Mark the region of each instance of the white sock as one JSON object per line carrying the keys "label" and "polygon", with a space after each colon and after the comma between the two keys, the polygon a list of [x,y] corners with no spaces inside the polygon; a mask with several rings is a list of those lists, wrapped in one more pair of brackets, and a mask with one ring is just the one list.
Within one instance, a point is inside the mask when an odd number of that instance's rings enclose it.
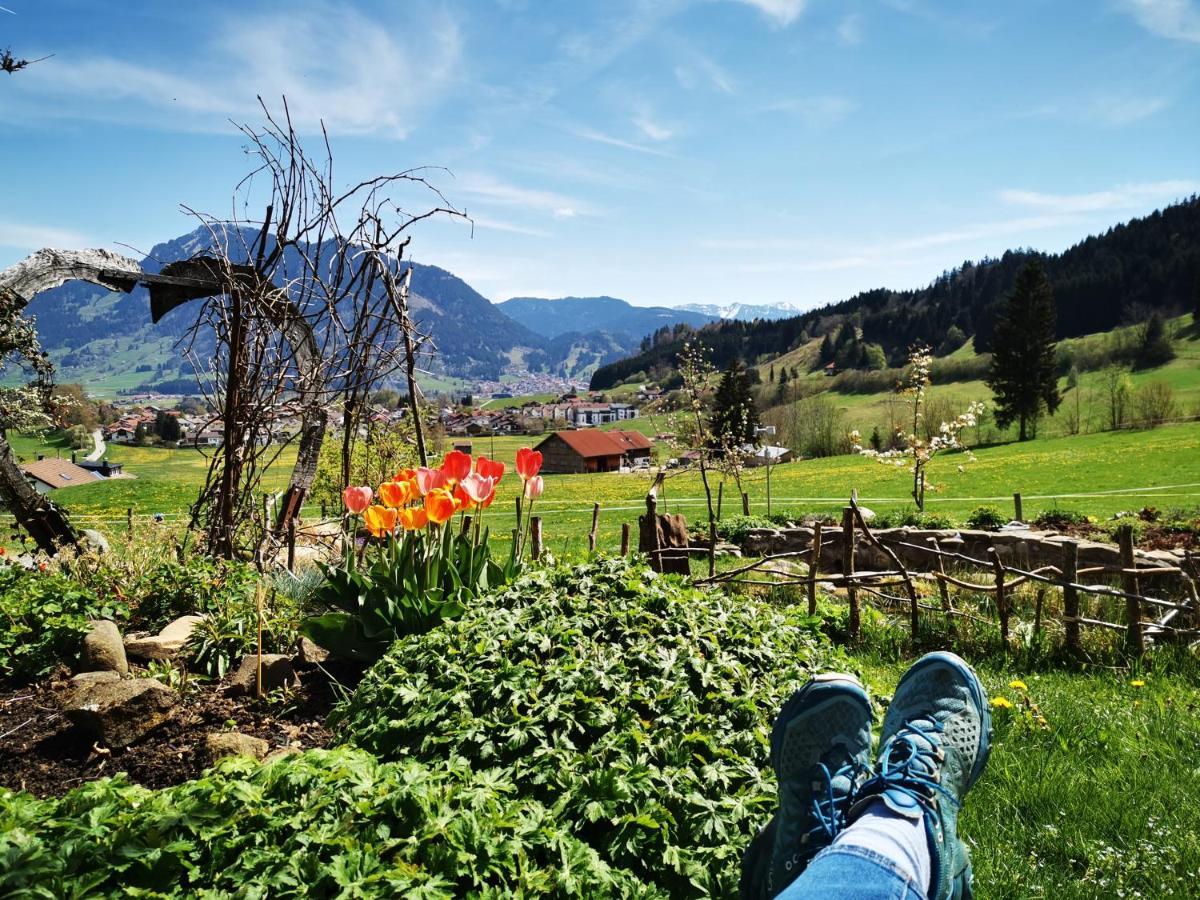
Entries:
{"label": "white sock", "polygon": [[871,850],[893,861],[910,879],[927,893],[931,878],[931,856],[923,818],[911,819],[895,813],[880,800],[875,800],[852,825],[840,833],[833,843],[836,846],[855,846]]}

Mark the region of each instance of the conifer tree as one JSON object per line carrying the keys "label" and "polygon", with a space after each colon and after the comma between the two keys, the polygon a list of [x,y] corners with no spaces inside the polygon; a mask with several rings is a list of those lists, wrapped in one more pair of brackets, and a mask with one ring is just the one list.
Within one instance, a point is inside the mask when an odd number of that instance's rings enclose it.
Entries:
{"label": "conifer tree", "polygon": [[1057,387],[1055,347],[1055,304],[1048,280],[1040,262],[1033,260],[1018,272],[1013,289],[1004,301],[995,325],[992,341],[993,356],[987,383],[995,397],[995,420],[1002,428],[1014,422],[1019,423],[1019,439],[1025,441],[1036,429],[1037,421],[1043,411],[1054,412],[1061,402]]}
{"label": "conifer tree", "polygon": [[755,442],[755,431],[760,421],[751,391],[751,379],[747,370],[740,360],[736,360],[725,370],[715,393],[710,428],[715,440],[723,446],[733,447]]}

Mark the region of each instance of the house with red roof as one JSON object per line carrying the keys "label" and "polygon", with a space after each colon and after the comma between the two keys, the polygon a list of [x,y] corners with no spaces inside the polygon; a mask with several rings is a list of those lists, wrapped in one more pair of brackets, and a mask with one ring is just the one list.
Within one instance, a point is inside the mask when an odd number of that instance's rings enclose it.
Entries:
{"label": "house with red roof", "polygon": [[553,432],[535,447],[543,456],[542,472],[552,474],[607,472],[628,468],[645,467],[649,465],[652,447],[650,440],[640,432],[622,431],[601,431],[594,429]]}

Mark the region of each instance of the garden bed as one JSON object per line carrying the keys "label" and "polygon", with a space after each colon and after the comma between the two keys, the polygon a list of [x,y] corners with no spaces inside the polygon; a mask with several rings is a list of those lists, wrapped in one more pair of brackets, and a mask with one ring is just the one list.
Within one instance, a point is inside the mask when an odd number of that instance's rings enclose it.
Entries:
{"label": "garden bed", "polygon": [[124,771],[131,782],[155,788],[174,785],[197,777],[212,763],[205,747],[206,734],[230,730],[267,741],[270,752],[286,749],[302,750],[327,747],[332,735],[323,722],[338,698],[328,670],[342,683],[353,686],[362,672],[359,667],[327,666],[325,671],[315,666],[301,671],[301,687],[286,699],[263,701],[226,695],[223,683],[203,683],[181,698],[170,720],[133,746],[122,748],[102,747],[61,713],[58,697],[67,684],[67,673],[29,686],[7,688],[0,693],[0,786],[28,792],[39,797],[58,796],[86,782]]}

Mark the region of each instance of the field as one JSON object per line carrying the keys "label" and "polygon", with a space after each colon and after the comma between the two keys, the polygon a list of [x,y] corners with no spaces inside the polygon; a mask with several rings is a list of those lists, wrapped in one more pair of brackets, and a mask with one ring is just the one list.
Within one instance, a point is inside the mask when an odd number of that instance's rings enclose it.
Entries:
{"label": "field", "polygon": [[[1149,505],[1164,509],[1196,506],[1200,499],[1200,423],[1185,423],[1142,432],[1108,432],[999,445],[977,450],[974,463],[957,454],[936,458],[928,471],[936,490],[927,496],[927,510],[960,519],[981,503],[1010,511],[1013,491],[1022,492],[1026,518],[1050,508],[1065,508],[1101,518]],[[137,477],[69,489],[55,497],[82,523],[105,529],[121,528],[130,506],[140,518],[162,513],[171,520],[186,513],[203,479],[207,458],[196,451],[113,446],[108,455]],[[772,466],[771,474],[771,511],[837,513],[855,488],[863,504],[879,512],[911,506],[910,481],[904,471],[852,455]],[[549,475],[537,511],[543,518],[548,547],[556,553],[575,553],[585,547],[594,502],[602,504],[598,545],[610,549],[618,547],[622,522],[636,522],[652,479],[646,474],[605,473],[589,475]],[[670,470],[659,508],[698,520],[704,515],[705,501],[698,470]],[[474,439],[474,453],[493,455],[512,469],[517,449],[537,441],[523,436]],[[766,468],[745,470],[742,480],[754,514],[767,512]],[[489,517],[498,531],[505,531],[516,493],[516,479],[507,475]],[[287,450],[268,476],[269,486],[277,491],[286,483],[294,451]],[[734,483],[724,486],[723,516],[741,512]],[[16,441],[17,452],[31,459],[38,445],[30,439]]]}

